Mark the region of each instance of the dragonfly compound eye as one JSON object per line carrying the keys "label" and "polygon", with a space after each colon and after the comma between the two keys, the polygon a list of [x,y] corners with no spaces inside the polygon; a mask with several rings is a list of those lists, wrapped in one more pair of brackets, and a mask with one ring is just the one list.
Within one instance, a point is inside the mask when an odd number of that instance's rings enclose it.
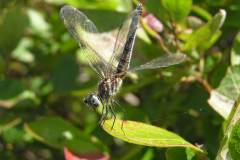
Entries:
{"label": "dragonfly compound eye", "polygon": [[84,102],[87,106],[95,108],[99,106],[101,102],[100,101],[98,97],[96,95],[92,94],[90,95],[88,95],[85,99],[84,97]]}

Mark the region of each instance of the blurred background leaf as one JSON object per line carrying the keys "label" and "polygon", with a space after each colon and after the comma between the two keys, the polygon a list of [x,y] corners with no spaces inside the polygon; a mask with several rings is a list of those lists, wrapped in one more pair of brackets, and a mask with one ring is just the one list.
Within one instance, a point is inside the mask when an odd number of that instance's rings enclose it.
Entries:
{"label": "blurred background leaf", "polygon": [[178,21],[183,21],[187,17],[191,10],[192,4],[192,0],[184,0],[180,1],[176,0],[162,0],[162,4],[163,6],[166,10],[170,17],[170,20],[180,22]]}
{"label": "blurred background leaf", "polygon": [[24,88],[22,84],[18,81],[14,80],[11,80],[7,79],[9,80],[4,80],[0,81],[0,98],[1,100],[6,99],[8,99],[16,97],[18,95],[22,92],[23,92]]}
{"label": "blurred background leaf", "polygon": [[94,144],[90,137],[79,130],[67,122],[66,122],[62,119],[58,117],[48,117],[25,125],[25,128],[28,133],[38,140],[48,144],[56,148],[62,149],[62,151],[64,147],[67,147],[76,152],[76,153],[83,154],[91,153],[99,151],[100,149],[99,150],[96,143],[94,146]]}
{"label": "blurred background leaf", "polygon": [[111,10],[125,12],[129,12],[131,8],[131,1],[127,0],[107,0],[99,1],[95,0],[91,1],[85,0],[77,1],[79,0],[65,0],[65,2],[69,4],[80,8],[89,9],[100,9]]}
{"label": "blurred background leaf", "polygon": [[[9,54],[17,45],[21,38],[24,34],[27,26],[28,24],[28,19],[25,12],[23,7],[17,6],[18,7],[14,7],[6,11],[2,16],[0,23],[0,35],[1,33],[0,42],[0,50],[1,54]],[[14,25],[14,31],[12,30],[13,28]]]}

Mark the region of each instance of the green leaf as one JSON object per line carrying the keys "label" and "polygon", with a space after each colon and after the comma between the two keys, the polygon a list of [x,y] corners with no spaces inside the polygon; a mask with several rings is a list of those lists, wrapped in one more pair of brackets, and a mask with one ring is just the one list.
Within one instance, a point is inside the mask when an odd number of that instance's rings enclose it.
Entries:
{"label": "green leaf", "polygon": [[[14,49],[17,45],[20,40],[24,34],[26,28],[28,24],[28,20],[26,15],[22,8],[18,7],[14,7],[13,9],[9,9],[1,18],[0,25],[0,54],[1,52],[5,54],[6,54]],[[13,28],[14,25],[14,30]]]}
{"label": "green leaf", "polygon": [[[127,15],[126,13],[118,12],[110,10],[86,10],[85,12],[89,19],[92,20],[97,27],[99,32],[108,32],[116,28],[120,27],[120,26],[123,22],[125,19]],[[100,15],[102,16],[99,16]],[[109,23],[110,22],[112,23]]]}
{"label": "green leaf", "polygon": [[186,19],[186,18],[190,12],[191,10],[192,4],[192,0],[162,0],[162,4],[165,9],[166,9],[169,14],[171,18],[171,20],[175,21],[180,22]]}
{"label": "green leaf", "polygon": [[[187,50],[199,47],[199,46],[202,47],[206,45],[206,41],[207,42],[213,38],[213,37],[217,35],[214,34],[218,34],[219,30],[222,26],[224,22],[226,17],[226,13],[225,10],[220,10],[213,18],[213,19],[208,22],[208,23],[203,26],[199,28],[190,35],[183,48],[183,50]],[[214,37],[213,42],[217,41],[216,40]],[[210,46],[208,45],[207,47],[209,48]],[[218,35],[217,37],[219,37]]]}
{"label": "green leaf", "polygon": [[206,50],[210,48],[215,44],[222,34],[223,33],[219,30],[213,34],[207,42],[200,45],[199,48],[201,50]]}
{"label": "green leaf", "polygon": [[[240,14],[240,9],[239,7],[235,7],[238,9],[229,9],[227,10],[228,14],[228,18],[226,20],[226,27],[227,25],[230,29],[230,27],[234,27],[239,28],[240,24],[239,18]],[[234,8],[233,6],[232,8]]]}
{"label": "green leaf", "polygon": [[2,9],[7,7],[12,4],[16,3],[17,0],[3,0],[1,1],[0,2],[0,7],[1,11]]}
{"label": "green leaf", "polygon": [[226,119],[227,119],[232,109],[234,103],[237,99],[240,94],[240,84],[239,86],[240,80],[240,66],[235,66],[233,67],[229,67],[226,74],[222,80],[221,81],[219,87],[214,90],[211,91],[211,95],[209,100],[208,101],[211,107],[223,117]]}
{"label": "green leaf", "polygon": [[192,160],[196,158],[196,153],[190,149],[185,148],[181,148],[178,147],[174,148],[168,148],[166,154],[166,159],[169,160],[180,160],[178,159],[185,160]]}
{"label": "green leaf", "polygon": [[2,55],[0,55],[0,77],[2,77],[4,73],[6,65],[6,62]]}
{"label": "green leaf", "polygon": [[218,113],[225,119],[227,119],[230,114],[231,111],[234,104],[234,100],[232,100],[223,95],[217,91],[216,90],[212,90],[210,94],[211,95],[209,99],[208,100],[209,105]]}
{"label": "green leaf", "polygon": [[29,38],[22,38],[17,47],[13,50],[12,55],[12,57],[18,59],[20,61],[27,63],[33,63],[35,57],[34,56],[29,50],[33,45],[33,40]]}
{"label": "green leaf", "polygon": [[22,84],[17,80],[11,80],[7,79],[9,80],[0,80],[0,100],[4,99],[8,99],[16,97],[18,95],[24,91],[24,88]]}
{"label": "green leaf", "polygon": [[235,38],[235,40],[233,46],[231,50],[231,64],[234,65],[239,65],[240,63],[240,34],[239,32]]}
{"label": "green leaf", "polygon": [[199,6],[194,5],[193,7],[192,5],[192,12],[193,12],[200,16],[206,20],[208,21],[211,20],[212,16],[211,15],[208,11],[203,8]]}
{"label": "green leaf", "polygon": [[[225,126],[223,133],[223,137],[221,143],[216,159],[219,160],[231,159],[229,156],[230,153],[232,157],[235,160],[239,159],[239,132],[240,110],[240,98],[239,96],[233,107],[232,108],[230,115],[229,115],[227,120],[225,123],[226,128]],[[238,148],[236,148],[237,146]]]}
{"label": "green leaf", "polygon": [[70,55],[65,55],[60,58],[54,68],[53,72],[53,76],[52,81],[53,79],[53,84],[55,91],[60,92],[66,92],[71,90],[75,88],[77,80],[78,72],[78,66],[74,55],[72,55],[68,54]]}
{"label": "green leaf", "polygon": [[148,44],[151,44],[152,43],[150,38],[147,33],[143,28],[139,28],[137,31],[137,37],[143,41]]}
{"label": "green leaf", "polygon": [[43,16],[43,14],[42,14],[36,10],[30,9],[29,9],[27,13],[28,13],[28,15],[30,22],[31,30],[32,28],[33,32],[42,37],[49,38],[50,36],[50,26],[45,20]]}
{"label": "green leaf", "polygon": [[131,1],[125,0],[104,0],[98,1],[80,0],[82,1],[76,0],[65,0],[65,2],[69,4],[80,8],[87,9],[98,9],[111,10],[123,12],[129,12],[131,9]]}
{"label": "green leaf", "polygon": [[240,156],[240,121],[238,121],[234,126],[231,133],[228,144],[230,153],[231,155],[232,160],[238,160]]}
{"label": "green leaf", "polygon": [[155,15],[160,19],[162,20],[160,21],[167,22],[169,20],[169,16],[166,11],[164,7],[163,8],[162,4],[160,0],[158,1],[147,1],[144,3],[144,7],[153,14]]}
{"label": "green leaf", "polygon": [[85,134],[80,130],[64,120],[58,117],[48,117],[26,124],[25,127],[26,131],[34,138],[50,146],[63,150],[64,146],[70,149],[75,152],[83,154],[95,152],[99,152],[99,148],[97,147],[96,140],[94,143],[93,140],[89,136]]}
{"label": "green leaf", "polygon": [[149,160],[154,158],[154,150],[152,148],[148,148],[147,151],[146,151],[141,159],[142,160]]}
{"label": "green leaf", "polygon": [[1,134],[6,131],[14,127],[20,123],[21,123],[21,119],[20,118],[16,118],[16,115],[12,114],[13,113],[5,112],[0,110],[0,114],[1,118],[0,123],[0,134]]}
{"label": "green leaf", "polygon": [[43,0],[47,3],[58,5],[63,5],[65,0]]}
{"label": "green leaf", "polygon": [[216,90],[220,93],[225,96],[231,100],[236,101],[238,97],[240,94],[240,66],[235,66],[237,67],[229,67],[225,76],[221,82],[219,86]]}
{"label": "green leaf", "polygon": [[11,128],[7,130],[4,132],[3,133],[3,138],[6,142],[10,143],[14,143],[21,142],[24,140],[25,133],[24,130],[20,129],[16,127],[12,128]]}
{"label": "green leaf", "polygon": [[113,127],[113,119],[110,119],[105,121],[103,125],[103,129],[111,135],[115,137],[130,143],[147,146],[158,147],[185,147],[194,149],[196,151],[203,153],[203,151],[199,148],[193,145],[185,140],[181,137],[174,133],[168,131],[164,129],[139,122],[133,121],[129,121],[117,119]]}

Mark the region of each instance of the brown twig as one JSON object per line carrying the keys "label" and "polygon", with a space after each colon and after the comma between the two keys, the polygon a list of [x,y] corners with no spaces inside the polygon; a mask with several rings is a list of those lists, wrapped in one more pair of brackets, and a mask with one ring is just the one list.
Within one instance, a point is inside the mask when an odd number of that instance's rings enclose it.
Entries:
{"label": "brown twig", "polygon": [[195,76],[191,76],[183,78],[182,81],[187,82],[191,82],[196,81],[200,83],[205,89],[209,94],[213,89],[213,88],[208,82],[208,81],[197,75]]}
{"label": "brown twig", "polygon": [[161,36],[157,34],[155,37],[158,41],[162,49],[168,54],[170,54],[171,53],[169,49],[165,46],[164,42]]}
{"label": "brown twig", "polygon": [[180,47],[178,39],[178,35],[176,23],[172,21],[171,26],[172,28],[171,29],[174,39],[173,39],[175,43],[174,43],[177,50],[180,51],[181,51],[181,47]]}

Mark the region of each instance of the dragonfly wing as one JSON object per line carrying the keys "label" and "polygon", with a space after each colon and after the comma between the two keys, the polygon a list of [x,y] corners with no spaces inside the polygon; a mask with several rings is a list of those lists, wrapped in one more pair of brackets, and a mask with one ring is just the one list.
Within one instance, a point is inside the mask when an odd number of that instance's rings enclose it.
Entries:
{"label": "dragonfly wing", "polygon": [[[102,48],[102,44],[100,44],[104,35],[99,33],[96,27],[92,21],[87,18],[87,16],[77,9],[67,5],[63,7],[62,7],[60,12],[61,18],[71,35],[76,39],[80,46],[84,51],[83,53],[87,55],[86,56],[89,62],[91,67],[96,71],[101,74],[105,69],[107,64],[107,60],[104,55],[105,53],[101,48]],[[114,45],[109,45],[112,50]]]}
{"label": "dragonfly wing", "polygon": [[[113,53],[110,58],[109,61],[108,65],[110,65],[107,68],[108,72],[113,72],[114,69],[116,69],[118,64],[120,60],[120,58],[122,54],[127,41],[129,37],[129,33],[132,32],[135,34],[137,27],[138,26],[136,26],[132,28],[131,27],[132,22],[137,20],[138,22],[140,14],[141,10],[138,8],[137,8],[131,12],[124,21],[120,27],[117,34],[113,51]],[[136,22],[137,25],[139,23],[137,22]]]}
{"label": "dragonfly wing", "polygon": [[186,60],[186,55],[179,53],[175,54],[170,54],[163,56],[159,57],[148,62],[144,64],[129,70],[131,72],[147,69],[154,69],[166,67],[173,65],[178,64]]}

